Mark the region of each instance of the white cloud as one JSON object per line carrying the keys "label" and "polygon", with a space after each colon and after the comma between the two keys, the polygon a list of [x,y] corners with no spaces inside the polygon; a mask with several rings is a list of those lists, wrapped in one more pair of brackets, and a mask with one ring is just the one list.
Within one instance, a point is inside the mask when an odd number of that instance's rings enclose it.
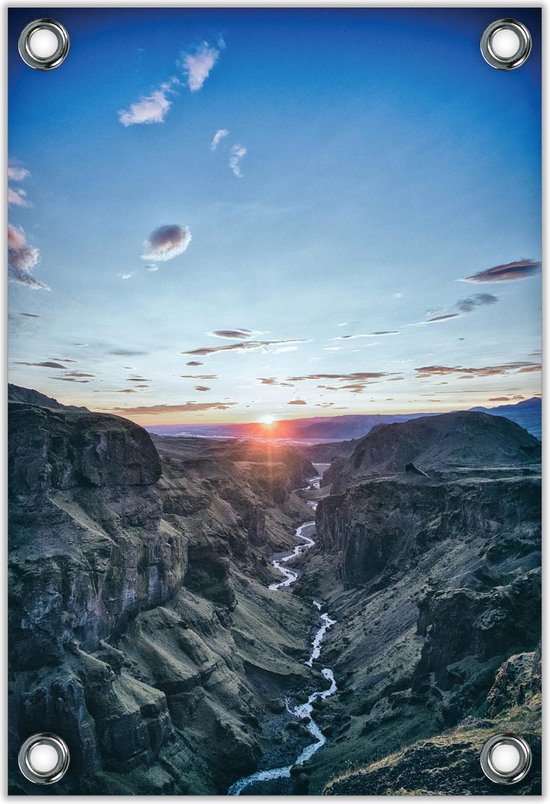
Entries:
{"label": "white cloud", "polygon": [[141,257],[145,260],[169,261],[186,250],[192,238],[189,227],[174,224],[161,226],[154,230],[147,240],[144,242],[145,252]]}
{"label": "white cloud", "polygon": [[134,272],[130,272],[126,273],[121,273],[118,275],[121,279],[126,280],[130,279],[134,274]]}
{"label": "white cloud", "polygon": [[226,129],[219,129],[215,134],[211,141],[210,150],[215,151],[223,138],[228,136],[230,132]]}
{"label": "white cloud", "polygon": [[211,71],[215,65],[221,52],[215,48],[209,46],[207,42],[203,42],[194,53],[188,53],[183,55],[183,69],[187,79],[187,85],[192,92],[200,90],[203,86]]}
{"label": "white cloud", "polygon": [[[138,124],[163,123],[173,103],[169,96],[175,92],[175,87],[181,86],[182,82],[177,76],[172,76],[150,94],[143,96],[136,102],[131,104],[128,109],[118,111],[119,122],[126,127]],[[182,54],[182,61],[177,63],[177,67],[185,73],[185,82],[191,92],[199,91],[203,86],[208,76],[219,58],[220,50],[214,47],[210,47],[207,42],[203,42],[193,53]],[[224,46],[223,42],[220,42],[220,47]]]}
{"label": "white cloud", "polygon": [[23,167],[17,166],[9,166],[8,169],[8,180],[13,181],[22,181],[29,177],[30,175],[29,171]]}
{"label": "white cloud", "polygon": [[179,83],[178,78],[172,77],[148,96],[142,96],[138,102],[131,104],[128,110],[119,110],[119,121],[126,127],[131,125],[160,123],[164,122],[165,117],[172,105],[172,101],[167,96],[174,91],[173,87]]}
{"label": "white cloud", "polygon": [[8,187],[8,204],[23,207],[31,207],[32,205],[28,200],[26,191],[20,188],[16,188]]}
{"label": "white cloud", "polygon": [[157,272],[159,269],[157,265],[155,264],[150,264],[146,266],[146,270],[150,272]]}
{"label": "white cloud", "polygon": [[247,153],[247,148],[239,144],[237,144],[231,147],[231,154],[229,162],[229,166],[235,176],[240,178],[242,177],[242,173],[240,169],[240,163],[241,161]]}
{"label": "white cloud", "polygon": [[44,289],[49,290],[49,287],[35,279],[32,275],[33,268],[38,264],[40,256],[39,250],[32,246],[28,245],[25,234],[22,228],[13,226],[8,223],[8,271],[10,281],[25,285],[33,289]]}

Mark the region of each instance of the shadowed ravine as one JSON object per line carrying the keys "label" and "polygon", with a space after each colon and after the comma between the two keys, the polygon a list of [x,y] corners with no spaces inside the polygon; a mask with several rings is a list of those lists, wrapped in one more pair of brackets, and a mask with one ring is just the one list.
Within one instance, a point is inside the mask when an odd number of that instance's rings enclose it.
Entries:
{"label": "shadowed ravine", "polygon": [[[326,738],[317,724],[311,716],[314,702],[319,699],[325,699],[335,694],[338,688],[331,668],[322,668],[321,673],[324,679],[330,683],[328,688],[311,692],[306,703],[291,707],[287,698],[286,703],[287,711],[299,720],[305,721],[305,727],[315,741],[304,748],[292,764],[260,771],[237,780],[228,790],[228,795],[238,795],[252,783],[290,777],[292,768],[302,765],[310,759],[326,742]],[[315,521],[308,521],[296,528],[296,537],[302,540],[291,552],[277,559],[273,559],[271,563],[285,578],[281,581],[270,585],[269,589],[275,591],[284,590],[296,582],[299,576],[297,571],[284,566],[288,562],[302,555],[315,544],[314,540],[302,532],[306,529],[314,529]],[[322,643],[328,630],[336,621],[331,619],[327,612],[322,612],[322,603],[313,599],[312,604],[316,612],[316,617],[321,623],[312,642],[311,654],[305,664],[311,668],[320,655]],[[319,489],[320,477],[316,477],[311,482],[311,487]],[[315,511],[317,502],[309,501],[308,503]]]}

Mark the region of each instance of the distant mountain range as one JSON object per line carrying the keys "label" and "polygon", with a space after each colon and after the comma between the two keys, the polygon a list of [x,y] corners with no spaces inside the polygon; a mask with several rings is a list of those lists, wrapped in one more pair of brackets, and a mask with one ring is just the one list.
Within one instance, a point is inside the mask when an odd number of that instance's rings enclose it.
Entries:
{"label": "distant mountain range", "polygon": [[518,424],[540,440],[542,427],[542,402],[540,398],[535,397],[520,402],[516,404],[504,405],[494,408],[477,407],[472,409],[475,411],[483,412],[493,415],[497,415],[505,417]]}
{"label": "distant mountain range", "polygon": [[[332,442],[358,439],[366,435],[377,425],[399,423],[431,415],[426,413],[412,413],[410,414],[366,414],[281,420],[276,423],[276,429],[270,432],[264,425],[258,423],[153,425],[144,428],[150,432],[158,435],[173,436],[185,434],[206,437],[253,437],[265,439],[268,434],[277,439],[307,443]],[[518,424],[540,440],[541,436],[542,410],[541,399],[534,397],[514,404],[504,405],[491,408],[475,407],[470,410],[497,416],[502,416]],[[37,405],[50,408],[87,411],[82,407],[67,406],[35,390],[8,384],[8,401]]]}
{"label": "distant mountain range", "polygon": [[[330,417],[318,417],[277,421],[275,430],[271,431],[272,438],[308,443],[341,441],[361,438],[370,432],[376,425],[398,423],[434,414],[413,413],[397,415],[375,414],[349,415]],[[209,437],[253,437],[264,438],[271,433],[263,424],[252,423],[240,424],[156,425],[145,428],[154,434],[175,436],[181,434],[198,435]],[[537,438],[541,439],[541,421],[542,415],[540,398],[532,398],[512,405],[504,405],[492,408],[476,407],[471,410],[497,416],[502,416],[518,424]]]}

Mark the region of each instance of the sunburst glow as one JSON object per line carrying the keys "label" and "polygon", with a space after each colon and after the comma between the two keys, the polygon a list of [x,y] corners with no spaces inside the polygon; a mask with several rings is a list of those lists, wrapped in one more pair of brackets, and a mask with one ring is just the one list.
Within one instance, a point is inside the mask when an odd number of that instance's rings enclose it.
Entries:
{"label": "sunburst glow", "polygon": [[276,420],[274,416],[272,415],[264,415],[259,419],[260,423],[267,427],[270,427],[274,425]]}

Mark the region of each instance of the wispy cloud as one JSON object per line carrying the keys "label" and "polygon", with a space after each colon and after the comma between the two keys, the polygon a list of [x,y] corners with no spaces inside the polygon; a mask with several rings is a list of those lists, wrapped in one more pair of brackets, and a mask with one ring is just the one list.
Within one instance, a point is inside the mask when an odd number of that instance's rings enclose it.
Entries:
{"label": "wispy cloud", "polygon": [[188,86],[191,92],[199,91],[203,87],[205,82],[216,63],[220,55],[220,51],[216,48],[209,45],[205,40],[194,52],[182,54],[182,63]]}
{"label": "wispy cloud", "polygon": [[180,377],[185,379],[202,380],[213,380],[218,379],[218,375],[214,374],[203,374],[201,375],[180,375]]}
{"label": "wispy cloud", "polygon": [[372,380],[376,380],[395,375],[384,372],[355,372],[347,374],[323,373],[318,373],[299,376],[293,376],[288,378],[288,381],[293,382],[298,382],[311,380],[315,381],[326,380],[349,381],[350,380],[362,380],[367,381]]}
{"label": "wispy cloud", "polygon": [[201,392],[206,392],[212,389],[206,386],[198,385],[194,387],[196,391]]}
{"label": "wispy cloud", "polygon": [[530,259],[526,259],[496,266],[467,277],[461,281],[484,283],[489,282],[514,281],[532,276],[538,273],[541,268],[541,263]]}
{"label": "wispy cloud", "polygon": [[[20,187],[15,188],[8,185],[8,204],[10,205],[22,207],[32,207],[32,203],[28,200],[26,191]],[[19,165],[8,166],[8,182],[21,182],[28,178],[30,174],[28,170]]]}
{"label": "wispy cloud", "polygon": [[386,330],[384,331],[376,331],[368,333],[352,334],[347,334],[330,339],[334,341],[347,340],[370,338],[388,336],[400,334],[400,330]]}
{"label": "wispy cloud", "polygon": [[178,413],[193,413],[202,412],[210,410],[227,410],[235,406],[236,402],[206,402],[202,403],[194,402],[187,402],[179,405],[159,405],[132,407],[116,407],[107,410],[124,415],[158,415]]}
{"label": "wispy cloud", "polygon": [[8,180],[13,181],[19,182],[24,180],[30,176],[30,172],[26,169],[21,166],[17,165],[8,166]]}
{"label": "wispy cloud", "polygon": [[242,179],[242,173],[240,167],[241,160],[246,156],[247,152],[247,148],[239,144],[235,144],[231,149],[229,162],[229,166],[235,176]]}
{"label": "wispy cloud", "polygon": [[79,379],[72,377],[66,376],[62,376],[64,377],[50,377],[52,380],[68,382],[83,384],[89,383],[91,381],[88,379]]}
{"label": "wispy cloud", "polygon": [[487,293],[479,293],[464,299],[460,300],[456,303],[457,310],[465,314],[470,313],[478,307],[483,306],[491,305],[495,304],[498,300],[494,295]]}
{"label": "wispy cloud", "polygon": [[126,273],[119,273],[118,276],[123,280],[127,280],[131,278],[134,274],[134,272],[130,272]]}
{"label": "wispy cloud", "polygon": [[415,368],[417,378],[427,378],[444,376],[449,375],[459,375],[459,378],[464,377],[489,377],[517,373],[535,373],[541,370],[541,363],[523,362],[520,361],[490,366],[474,367],[433,365]]}
{"label": "wispy cloud", "polygon": [[144,243],[145,252],[141,259],[148,260],[168,261],[181,254],[186,250],[190,243],[192,238],[189,227],[175,224],[161,226],[154,230],[147,240]]}
{"label": "wispy cloud", "polygon": [[237,340],[249,338],[260,333],[247,329],[223,329],[221,330],[216,330],[207,334],[215,337],[232,340]]}
{"label": "wispy cloud", "polygon": [[187,355],[205,356],[219,352],[238,351],[238,352],[252,350],[267,350],[272,346],[301,343],[306,342],[301,339],[291,339],[287,340],[254,340],[235,343],[222,346],[202,347],[182,352],[182,354]]}
{"label": "wispy cloud", "polygon": [[32,207],[31,202],[27,199],[27,195],[26,191],[21,188],[16,188],[8,187],[8,204],[11,205],[23,207]]}
{"label": "wispy cloud", "polygon": [[443,314],[434,315],[433,311],[427,315],[430,316],[422,323],[429,324],[442,322],[469,314],[479,307],[494,305],[498,300],[497,296],[487,293],[479,293],[460,300],[454,306],[454,311]]}
{"label": "wispy cloud", "polygon": [[115,349],[110,351],[109,354],[116,356],[143,356],[147,355],[147,352],[143,351],[124,348]]}
{"label": "wispy cloud", "polygon": [[191,361],[186,362],[186,365],[191,366],[199,366],[204,365],[202,362],[193,360]]}
{"label": "wispy cloud", "polygon": [[22,228],[13,226],[8,223],[8,264],[9,280],[24,285],[33,289],[42,289],[49,290],[48,286],[34,278],[32,271],[39,261],[40,253],[38,249],[29,245],[26,241],[26,237]]}
{"label": "wispy cloud", "polygon": [[[120,123],[126,127],[134,125],[163,123],[173,103],[172,97],[183,83],[177,75],[173,75],[165,81],[148,95],[143,95],[137,102],[133,103],[127,109],[119,110],[118,115]],[[181,62],[176,62],[176,67],[183,71],[185,84],[192,93],[201,89],[219,57],[221,51],[216,48],[209,46],[208,42],[204,42],[192,52],[182,54]]]}
{"label": "wispy cloud", "polygon": [[320,373],[289,377],[288,382],[318,381],[332,381],[330,385],[323,384],[316,387],[332,391],[347,391],[356,394],[360,394],[370,385],[386,380],[399,380],[403,379],[402,375],[393,373],[383,372],[355,372],[346,374]]}
{"label": "wispy cloud", "polygon": [[294,387],[294,384],[289,382],[280,381],[273,377],[263,377],[261,378],[257,378],[261,385],[265,385],[283,387]]}
{"label": "wispy cloud", "polygon": [[305,405],[308,403],[304,400],[300,399],[294,399],[287,402],[287,405],[293,405],[298,406]]}
{"label": "wispy cloud", "polygon": [[33,367],[40,367],[54,369],[66,369],[67,367],[59,362],[53,361],[32,362],[20,361],[15,361],[16,365],[21,365]]}
{"label": "wispy cloud", "polygon": [[146,124],[162,123],[172,105],[172,101],[168,96],[174,93],[174,89],[180,82],[176,77],[172,77],[167,81],[163,82],[160,87],[147,96],[142,96],[140,100],[130,105],[128,109],[119,111],[119,121],[126,127],[133,125]]}
{"label": "wispy cloud", "polygon": [[441,322],[460,317],[458,313],[450,313],[448,314],[444,314],[432,317],[421,323],[436,323]]}
{"label": "wispy cloud", "polygon": [[155,264],[150,264],[146,266],[146,270],[149,272],[157,272],[159,269],[157,265]]}
{"label": "wispy cloud", "polygon": [[214,135],[211,142],[210,147],[210,151],[215,151],[222,140],[230,134],[229,130],[225,129],[219,129]]}

